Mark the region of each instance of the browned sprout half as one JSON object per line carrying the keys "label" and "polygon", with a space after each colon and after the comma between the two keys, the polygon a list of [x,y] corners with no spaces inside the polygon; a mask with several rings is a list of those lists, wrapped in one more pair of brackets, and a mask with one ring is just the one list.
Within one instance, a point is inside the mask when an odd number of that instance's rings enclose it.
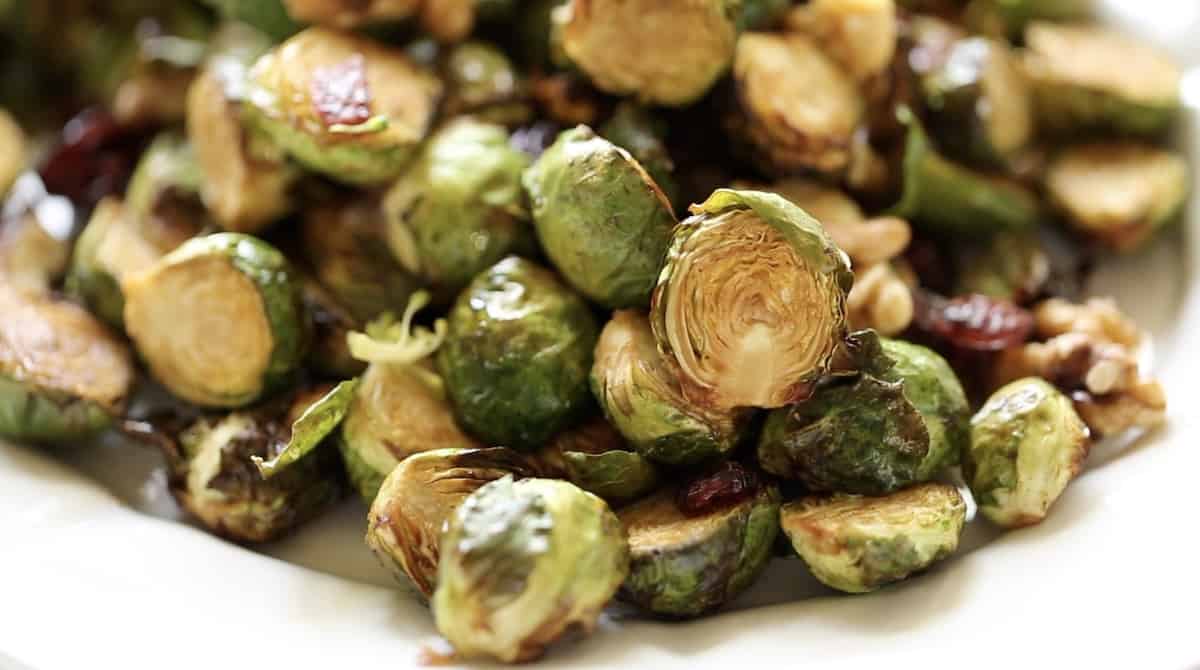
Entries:
{"label": "browned sprout half", "polygon": [[736,107],[725,117],[728,128],[746,144],[754,162],[769,173],[784,174],[810,169],[826,173],[837,173],[845,169],[849,161],[852,137],[864,118],[864,101],[852,78],[808,36],[799,34],[749,33],[739,39],[733,67]]}
{"label": "browned sprout half", "polygon": [[896,51],[898,30],[897,12],[894,0],[814,0],[797,6],[786,17],[787,28],[804,32],[814,37],[826,52],[857,80],[863,81],[880,74],[889,66]]}
{"label": "browned sprout half", "polygon": [[684,397],[694,404],[719,409],[742,407],[779,407],[808,396],[812,383],[826,371],[832,353],[845,331],[845,298],[852,282],[846,255],[835,246],[819,223],[782,197],[771,193],[720,189],[701,205],[692,205],[692,216],[678,226],[651,305],[651,324],[660,349],[679,367]]}
{"label": "browned sprout half", "polygon": [[736,18],[738,3],[725,0],[570,0],[555,15],[561,34],[561,46],[568,59],[586,74],[599,89],[618,95],[635,95],[641,102],[670,106],[686,105],[701,97],[726,70],[733,56],[737,35]]}
{"label": "browned sprout half", "polygon": [[1063,151],[1049,166],[1045,179],[1046,190],[1052,202],[1076,230],[1117,251],[1131,250],[1150,238],[1155,231],[1173,220],[1181,213],[1189,191],[1190,182],[1188,164],[1179,154],[1150,145],[1128,141],[1109,141],[1076,146]]}

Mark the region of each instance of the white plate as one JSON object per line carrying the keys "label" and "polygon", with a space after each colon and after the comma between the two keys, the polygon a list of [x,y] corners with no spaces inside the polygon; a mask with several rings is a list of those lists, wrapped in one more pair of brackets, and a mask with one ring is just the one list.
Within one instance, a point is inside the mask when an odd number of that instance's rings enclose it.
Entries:
{"label": "white plate", "polygon": [[[1087,472],[1071,486],[1045,524],[998,536],[981,521],[970,525],[964,552],[925,575],[869,596],[832,596],[813,582],[798,561],[778,561],[732,612],[685,624],[611,619],[592,639],[556,647],[540,667],[564,664],[668,668],[733,667],[747,663],[778,668],[890,666],[1200,668],[1200,640],[1196,626],[1200,587],[1194,571],[1200,551],[1195,484],[1200,468],[1193,390],[1200,366],[1192,352],[1200,345],[1200,292],[1194,270],[1200,243],[1200,217],[1193,216],[1188,227],[1138,256],[1107,265],[1092,289],[1111,294],[1154,335],[1157,366],[1171,400],[1169,428],[1131,449],[1110,448],[1093,454]],[[365,508],[354,499],[262,554],[223,542],[181,522],[165,490],[161,463],[154,453],[114,442],[95,449],[47,452],[0,443],[0,667],[45,670],[92,668],[251,668],[406,667],[416,663],[420,646],[436,638],[426,607],[393,585],[362,544]],[[1200,65],[1200,4],[1195,0],[1108,2],[1110,12],[1129,28],[1166,44],[1189,64]],[[1200,167],[1200,77],[1191,77],[1192,117],[1182,140]]]}

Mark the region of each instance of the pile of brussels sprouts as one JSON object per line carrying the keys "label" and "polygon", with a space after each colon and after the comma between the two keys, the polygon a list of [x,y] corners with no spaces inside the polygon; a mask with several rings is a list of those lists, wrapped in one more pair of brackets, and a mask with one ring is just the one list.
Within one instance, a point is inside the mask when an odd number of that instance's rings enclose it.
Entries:
{"label": "pile of brussels sprouts", "polygon": [[[662,618],[714,613],[752,585],[773,557],[798,557],[818,580],[839,592],[865,593],[922,571],[955,552],[972,508],[1006,529],[1041,522],[1082,466],[1097,427],[1147,428],[1162,411],[1161,389],[1130,362],[1138,335],[1103,337],[1125,321],[1073,303],[1072,273],[1095,259],[1136,249],[1179,215],[1188,191],[1188,165],[1163,141],[1180,107],[1178,68],[1155,50],[1089,22],[1087,0],[247,0],[86,2],[0,2],[4,63],[0,76],[0,188],[6,191],[0,239],[0,436],[28,443],[79,443],[115,429],[162,449],[174,498],[203,528],[240,543],[268,542],[292,531],[352,491],[368,504],[366,543],[400,582],[430,604],[438,628],[460,656],[528,661],[569,631],[590,631],[614,597]],[[1002,380],[997,362],[1051,371]],[[72,113],[91,104],[55,137],[53,108]]]}

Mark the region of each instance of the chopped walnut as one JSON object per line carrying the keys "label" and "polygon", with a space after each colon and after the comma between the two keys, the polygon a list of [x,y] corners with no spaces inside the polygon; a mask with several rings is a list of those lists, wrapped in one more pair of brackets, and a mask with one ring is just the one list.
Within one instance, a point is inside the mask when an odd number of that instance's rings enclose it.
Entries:
{"label": "chopped walnut", "polygon": [[1139,381],[1137,360],[1128,349],[1083,333],[1067,333],[1043,342],[1035,342],[1004,351],[998,358],[995,371],[997,385],[1031,376],[1041,377],[1066,390],[1083,389],[1092,394],[1102,395],[1124,391],[1137,385]]}
{"label": "chopped walnut", "polygon": [[1125,392],[1100,396],[1095,396],[1084,391],[1076,392],[1073,396],[1076,409],[1096,438],[1119,434],[1134,428],[1151,429],[1165,423],[1166,399],[1164,391],[1158,381],[1144,381]]}
{"label": "chopped walnut", "polygon": [[1111,298],[1091,298],[1081,305],[1057,298],[1053,298],[1040,303],[1034,310],[1037,334],[1045,339],[1066,333],[1084,333],[1131,349],[1139,344],[1141,335],[1135,324],[1122,313]]}
{"label": "chopped walnut", "polygon": [[857,80],[861,81],[879,73],[888,67],[896,52],[898,28],[896,8],[893,0],[859,0],[848,2],[842,0],[815,0],[793,8],[785,18],[785,27],[790,30],[809,34],[819,41],[826,51],[843,69]]}
{"label": "chopped walnut", "polygon": [[822,221],[834,242],[850,257],[856,267],[863,269],[885,262],[901,254],[907,247],[912,238],[911,228],[907,221],[894,217],[879,217],[862,221]]}
{"label": "chopped walnut", "polygon": [[852,329],[872,328],[884,335],[894,335],[906,329],[913,319],[914,305],[910,288],[889,263],[881,263],[870,267],[858,275],[847,299],[847,316]]}

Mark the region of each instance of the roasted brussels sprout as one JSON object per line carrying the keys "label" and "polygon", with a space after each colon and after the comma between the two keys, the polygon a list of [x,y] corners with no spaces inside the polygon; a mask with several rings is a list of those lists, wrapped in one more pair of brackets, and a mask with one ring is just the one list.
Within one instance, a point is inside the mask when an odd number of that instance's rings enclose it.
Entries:
{"label": "roasted brussels sprout", "polygon": [[675,365],[659,353],[649,322],[643,314],[629,309],[615,312],[603,330],[596,347],[591,379],[593,393],[609,420],[639,453],[652,460],[670,465],[692,465],[713,460],[732,451],[741,441],[749,427],[750,412],[744,409],[718,410],[689,403],[684,396]]}
{"label": "roasted brussels sprout", "polygon": [[1041,521],[1072,479],[1079,473],[1090,447],[1088,430],[1073,408],[1071,400],[1041,378],[1027,378],[1010,383],[996,391],[971,420],[971,447],[964,453],[963,472],[982,514],[994,523],[1006,527],[1017,527],[1035,524]]}
{"label": "roasted brussels sprout", "polygon": [[1035,129],[1032,95],[1017,58],[1004,42],[975,37],[957,41],[949,48],[935,67],[921,73],[920,89],[923,102],[930,115],[930,125],[942,140],[942,144],[958,158],[1004,168],[1032,141]]}
{"label": "roasted brussels sprout", "polygon": [[48,195],[43,184],[36,174],[26,173],[17,179],[8,198],[0,211],[0,280],[13,286],[36,291],[45,291],[57,284],[67,270],[72,252],[72,236],[74,232],[76,210],[65,197]]}
{"label": "roasted brussels sprout", "polygon": [[779,493],[769,484],[736,504],[715,508],[696,515],[685,514],[675,500],[675,491],[668,489],[622,509],[619,515],[629,537],[631,560],[630,573],[621,590],[622,597],[653,613],[675,617],[697,616],[712,610],[731,600],[748,587],[766,568],[779,527]]}
{"label": "roasted brussels sprout", "polygon": [[546,647],[570,629],[593,630],[600,613],[629,573],[629,550],[619,521],[601,499],[567,482],[537,478],[515,481],[507,476],[478,489],[463,502],[452,517],[442,539],[436,589],[432,601],[437,627],[463,658],[489,656],[507,662],[531,660],[541,655]]}
{"label": "roasted brussels sprout", "polygon": [[813,0],[794,9],[787,16],[786,24],[788,28],[805,32],[815,38],[826,52],[848,73],[859,81],[866,81],[884,72],[892,62],[897,47],[898,19],[894,0]]}
{"label": "roasted brussels sprout", "polygon": [[757,447],[760,465],[771,474],[801,481],[811,490],[880,495],[932,478],[947,466],[956,464],[968,441],[968,405],[963,389],[946,361],[929,349],[903,341],[880,338],[876,345],[871,331],[854,334],[865,345],[857,374],[829,383],[808,400],[769,414]]}
{"label": "roasted brussels sprout", "polygon": [[413,15],[422,5],[422,0],[326,0],[282,0],[288,13],[294,20],[307,23],[324,25],[340,28],[353,28],[374,23],[397,21]]}
{"label": "roasted brussels sprout", "polygon": [[618,504],[639,498],[653,490],[658,483],[659,475],[657,468],[641,454],[631,450],[617,430],[601,417],[557,434],[546,447],[534,456],[545,475],[565,479],[613,504]]}
{"label": "roasted brussels sprout", "polygon": [[535,449],[576,420],[589,403],[588,378],[597,336],[597,325],[587,305],[546,270],[529,261],[511,256],[483,272],[462,292],[449,315],[449,334],[437,355],[437,365],[458,420],[464,428],[486,442],[521,449]]}
{"label": "roasted brussels sprout", "polygon": [[820,224],[784,198],[771,193],[719,189],[702,204],[690,207],[693,215],[676,228],[666,262],[653,295],[650,322],[661,352],[678,368],[684,398],[696,405],[723,411],[741,407],[779,407],[807,396],[812,384],[826,371],[833,351],[844,333],[845,299],[852,280],[845,254],[836,248]]}
{"label": "roasted brussels sprout", "polygon": [[956,287],[956,294],[979,294],[1020,304],[1025,303],[1041,294],[1050,276],[1051,267],[1049,258],[1038,235],[1034,230],[1020,233],[1002,233],[989,238],[982,246],[974,246],[962,252],[959,258],[960,264]]}
{"label": "roasted brussels sprout", "polygon": [[122,327],[124,300],[120,286],[120,278],[128,273],[141,270],[153,264],[167,250],[159,250],[136,232],[137,225],[122,201],[109,197],[98,204],[75,246],[65,285],[66,292],[111,326]]}
{"label": "roasted brussels sprout", "polygon": [[1076,230],[1117,251],[1130,251],[1146,241],[1160,228],[1178,217],[1186,203],[1191,181],[1187,162],[1175,152],[1131,141],[1114,141],[1080,145],[1066,149],[1051,162],[1045,176],[1045,186],[1050,200]]}
{"label": "roasted brussels sprout", "polygon": [[340,445],[351,481],[367,502],[374,499],[384,478],[403,460],[416,453],[444,447],[472,448],[480,445],[462,432],[455,421],[446,397],[442,380],[430,369],[429,358],[445,339],[446,322],[438,320],[433,331],[411,325],[416,312],[428,304],[428,293],[420,292],[413,296],[401,320],[396,324],[388,314],[369,325],[366,333],[353,333],[348,338],[351,355],[370,364],[361,381],[342,427]]}
{"label": "roasted brussels sprout", "polygon": [[1035,21],[1070,21],[1088,18],[1094,5],[1094,0],[969,0],[964,13],[964,20],[974,31],[1000,38],[1015,38],[1020,36],[1028,24]]}
{"label": "roasted brussels sprout", "polygon": [[571,0],[555,13],[563,54],[590,78],[597,88],[614,95],[633,95],[641,102],[657,105],[684,106],[700,98],[729,67],[737,41],[738,3],[725,0],[680,0],[628,2],[616,0]]}
{"label": "roasted brussels sprout", "polygon": [[192,84],[187,97],[187,132],[202,174],[201,193],[205,205],[222,227],[233,232],[256,232],[288,212],[292,205],[288,191],[300,173],[286,161],[285,155],[261,134],[247,129],[241,122],[242,109],[247,93],[248,67],[271,46],[265,36],[242,24],[228,24],[220,29],[214,38],[213,55]]}
{"label": "roasted brussels sprout", "polygon": [[481,41],[469,41],[455,46],[445,57],[441,69],[447,92],[443,113],[449,117],[470,114],[483,121],[510,126],[528,121],[533,113],[519,74],[505,53],[491,44]]}
{"label": "roasted brussels sprout", "polygon": [[[203,177],[194,152],[187,139],[175,132],[164,132],[156,137],[142,155],[129,183],[124,204],[136,220],[155,219],[179,220],[178,226],[193,232],[202,227],[206,214],[198,199]],[[156,228],[169,228],[171,222],[157,222]]]}
{"label": "roasted brussels sprout", "polygon": [[796,33],[750,33],[739,38],[733,68],[736,108],[724,116],[728,130],[745,144],[751,160],[766,172],[779,175],[809,170],[837,175],[848,166],[853,134],[865,118],[865,103],[854,82],[809,36]]}
{"label": "roasted brussels sprout", "polygon": [[134,381],[132,357],[126,345],[82,308],[55,298],[45,291],[25,291],[0,279],[0,373],[0,437],[39,442],[57,442],[87,438],[107,428],[122,411]]}
{"label": "roasted brussels sprout", "polygon": [[344,490],[335,450],[311,448],[265,479],[255,463],[279,458],[288,444],[302,441],[315,447],[335,427],[329,421],[307,422],[303,420],[313,404],[326,398],[326,386],[303,390],[259,408],[199,419],[181,432],[176,443],[169,435],[162,443],[169,465],[169,488],[179,504],[213,533],[241,542],[266,542],[277,538],[326,509]]}
{"label": "roasted brussels sprout", "polygon": [[779,513],[782,529],[816,578],[829,587],[849,593],[866,593],[925,569],[955,551],[965,522],[966,505],[957,488],[930,482],[877,498],[840,494],[829,497],[809,497],[784,505]]}
{"label": "roasted brussels sprout", "polygon": [[356,198],[342,203],[332,203],[311,209],[304,218],[301,234],[305,255],[317,279],[356,320],[365,323],[388,311],[402,312],[422,283],[400,266],[388,249],[385,235],[386,219],[382,208],[375,198]]}
{"label": "roasted brussels sprout", "polygon": [[363,38],[323,28],[308,28],[257,60],[249,75],[249,92],[243,107],[246,120],[304,166],[336,180],[356,185],[381,184],[399,175],[430,126],[442,88],[435,76],[409,61],[404,53]]}
{"label": "roasted brussels sprout", "polygon": [[0,199],[5,196],[22,171],[26,170],[26,142],[23,130],[7,110],[0,108]]}
{"label": "roasted brussels sprout", "polygon": [[909,126],[903,162],[903,192],[900,200],[891,210],[892,214],[909,220],[917,227],[931,232],[972,236],[985,235],[998,232],[1027,230],[1037,224],[1040,214],[1038,201],[1031,193],[1015,182],[984,174],[949,161],[936,151],[921,124],[908,109],[902,109],[901,118]]}
{"label": "roasted brussels sprout", "polygon": [[309,337],[309,325],[304,314],[299,279],[280,252],[257,238],[235,233],[221,233],[191,239],[144,270],[123,277],[121,287],[125,297],[123,316],[127,332],[157,380],[175,395],[204,407],[238,407],[247,405],[282,384],[304,358]]}
{"label": "roasted brussels sprout", "polygon": [[385,196],[386,236],[393,255],[410,274],[420,277],[440,293],[453,296],[477,274],[510,254],[533,251],[534,242],[521,188],[521,174],[529,162],[527,155],[509,145],[507,132],[503,127],[463,118],[442,127],[427,142],[419,156]]}
{"label": "roasted brussels sprout", "polygon": [[1090,130],[1103,130],[1134,134],[1156,134],[1166,129],[1181,108],[1180,89],[1181,71],[1169,56],[1132,38],[1095,26],[1064,25],[1033,23],[1026,31],[1025,69],[1032,82],[1039,123],[1051,132],[1074,133]]}
{"label": "roasted brussels sprout", "polygon": [[675,166],[664,142],[665,130],[646,109],[626,100],[617,105],[613,113],[600,130],[600,134],[615,145],[624,149],[642,166],[670,203],[676,203],[679,190],[674,177]]}
{"label": "roasted brussels sprout", "polygon": [[282,0],[203,0],[216,9],[224,18],[250,25],[276,40],[285,39],[300,29],[284,7]]}
{"label": "roasted brussels sprout", "polygon": [[370,509],[366,541],[379,560],[400,581],[412,584],[425,599],[432,597],[437,578],[441,536],[447,522],[465,498],[484,485],[505,476],[528,477],[534,475],[529,466],[516,452],[503,448],[474,449],[444,448],[416,454],[401,461],[385,479]]}
{"label": "roasted brussels sprout", "polygon": [[537,234],[547,255],[570,284],[586,296],[609,308],[646,307],[663,261],[675,221],[669,201],[647,173],[629,153],[597,135],[584,125],[563,132],[526,172],[522,180],[528,193]]}

